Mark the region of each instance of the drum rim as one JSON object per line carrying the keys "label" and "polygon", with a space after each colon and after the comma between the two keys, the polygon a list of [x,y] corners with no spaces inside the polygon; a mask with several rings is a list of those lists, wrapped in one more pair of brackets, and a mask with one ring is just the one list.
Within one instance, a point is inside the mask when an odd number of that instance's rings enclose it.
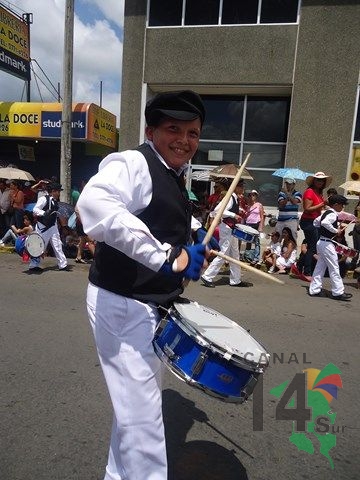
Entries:
{"label": "drum rim", "polygon": [[[42,236],[37,232],[32,232],[26,237],[25,242],[25,249],[28,251],[29,255],[35,258],[42,255],[44,253],[45,249],[45,242]],[[41,253],[38,254],[40,255],[32,255],[28,250],[29,243],[31,236],[32,238],[37,237],[39,237],[41,244]],[[31,249],[31,244],[30,247]]]}
{"label": "drum rim", "polygon": [[[234,228],[250,235],[259,235],[260,232],[252,227],[248,226],[249,225],[239,224],[235,224],[235,226]],[[248,230],[251,229],[250,231]]]}

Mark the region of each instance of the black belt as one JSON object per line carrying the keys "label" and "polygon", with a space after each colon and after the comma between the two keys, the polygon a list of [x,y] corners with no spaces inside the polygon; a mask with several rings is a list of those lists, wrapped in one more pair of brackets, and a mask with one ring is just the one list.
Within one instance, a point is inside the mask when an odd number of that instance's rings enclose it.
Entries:
{"label": "black belt", "polygon": [[323,238],[321,238],[318,240],[325,241],[333,243],[335,242],[331,239]]}

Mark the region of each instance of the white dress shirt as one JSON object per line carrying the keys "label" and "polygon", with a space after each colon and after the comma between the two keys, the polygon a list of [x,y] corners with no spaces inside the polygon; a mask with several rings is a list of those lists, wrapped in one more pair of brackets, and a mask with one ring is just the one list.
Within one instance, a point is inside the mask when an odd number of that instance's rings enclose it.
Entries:
{"label": "white dress shirt", "polygon": [[336,234],[339,231],[332,225],[337,219],[337,212],[329,207],[329,210],[327,210],[332,212],[328,214],[327,214],[323,220],[321,220],[321,218],[323,214],[314,219],[313,224],[316,228],[324,227],[332,233]]}
{"label": "white dress shirt", "polygon": [[[148,228],[137,216],[150,204],[152,197],[152,182],[147,162],[142,154],[136,150],[129,150],[121,152],[111,153],[100,163],[98,173],[90,179],[84,188],[78,200],[77,204],[84,230],[93,239],[107,244],[146,266],[154,271],[158,271],[166,260],[166,253],[172,245],[166,243],[162,243],[153,236]],[[154,151],[161,162],[168,168],[167,164],[156,151],[151,141],[147,142]],[[186,169],[188,165],[184,165],[181,171]],[[202,225],[198,222],[197,228]]]}

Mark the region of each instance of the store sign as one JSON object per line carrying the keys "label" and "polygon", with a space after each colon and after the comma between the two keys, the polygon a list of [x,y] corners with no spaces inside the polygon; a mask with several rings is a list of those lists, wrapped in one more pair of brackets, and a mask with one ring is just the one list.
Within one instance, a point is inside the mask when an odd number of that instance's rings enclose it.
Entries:
{"label": "store sign", "polygon": [[0,69],[25,80],[30,80],[30,55],[29,32],[29,25],[21,19],[14,15],[0,5]]}
{"label": "store sign", "polygon": [[[42,103],[0,102],[0,137],[54,138],[61,138],[62,113],[62,104],[58,103]],[[114,148],[116,143],[116,116],[105,110],[93,104],[81,103],[73,104],[72,119],[72,139],[86,140]]]}
{"label": "store sign", "polygon": [[19,159],[25,161],[35,161],[35,157],[34,148],[30,146],[22,145],[18,144],[18,147]]}

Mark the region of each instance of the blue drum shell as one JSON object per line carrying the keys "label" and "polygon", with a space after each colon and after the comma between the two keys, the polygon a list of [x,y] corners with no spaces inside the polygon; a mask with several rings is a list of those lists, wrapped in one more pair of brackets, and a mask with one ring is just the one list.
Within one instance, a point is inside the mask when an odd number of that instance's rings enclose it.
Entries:
{"label": "blue drum shell", "polygon": [[[193,338],[186,333],[177,323],[170,318],[159,336],[155,336],[154,343],[164,354],[170,361],[173,368],[186,381],[204,390],[208,393],[215,392],[214,396],[227,397],[241,397],[241,392],[244,387],[252,376],[254,376],[254,372],[244,369],[232,361],[224,358],[217,352],[210,350],[207,346],[201,345]],[[208,356],[197,374],[193,370],[202,354]],[[167,352],[168,347],[174,353],[174,357],[170,358]]]}
{"label": "blue drum shell", "polygon": [[243,241],[249,242],[253,242],[254,238],[254,235],[248,233],[243,231],[236,228],[235,227],[232,231],[232,235],[239,239]]}

